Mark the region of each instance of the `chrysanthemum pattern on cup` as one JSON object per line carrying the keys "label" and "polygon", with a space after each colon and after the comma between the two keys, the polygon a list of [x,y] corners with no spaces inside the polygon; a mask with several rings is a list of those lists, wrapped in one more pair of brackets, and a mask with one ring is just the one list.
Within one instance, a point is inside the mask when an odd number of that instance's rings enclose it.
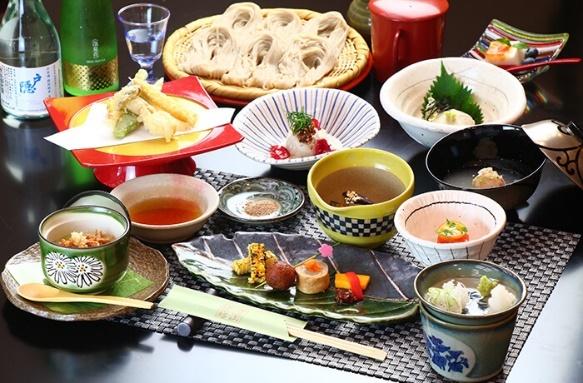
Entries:
{"label": "chrysanthemum pattern on cup", "polygon": [[74,267],[75,284],[80,288],[89,287],[101,281],[103,277],[104,267],[103,263],[95,258],[86,256],[82,256],[73,259]]}
{"label": "chrysanthemum pattern on cup", "polygon": [[67,285],[72,280],[73,276],[73,265],[71,259],[60,253],[56,252],[51,252],[47,254],[45,264],[46,271],[48,275],[55,283]]}
{"label": "chrysanthemum pattern on cup", "polygon": [[45,265],[48,277],[56,284],[65,286],[74,285],[79,288],[90,287],[102,281],[104,273],[104,264],[96,258],[85,256],[74,258],[70,258],[58,252],[51,252],[47,254]]}

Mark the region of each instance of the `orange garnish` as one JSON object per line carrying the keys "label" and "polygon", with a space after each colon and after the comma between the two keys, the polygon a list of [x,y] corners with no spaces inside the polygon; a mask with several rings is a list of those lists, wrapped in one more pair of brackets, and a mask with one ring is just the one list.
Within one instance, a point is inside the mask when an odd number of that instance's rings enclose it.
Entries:
{"label": "orange garnish", "polygon": [[307,270],[308,270],[311,272],[318,272],[322,270],[322,268],[319,262],[319,261],[312,259],[313,260],[309,260],[304,264]]}
{"label": "orange garnish", "polygon": [[469,240],[469,235],[467,227],[462,223],[457,221],[446,219],[446,222],[441,225],[437,230],[437,243],[451,243],[464,242]]}

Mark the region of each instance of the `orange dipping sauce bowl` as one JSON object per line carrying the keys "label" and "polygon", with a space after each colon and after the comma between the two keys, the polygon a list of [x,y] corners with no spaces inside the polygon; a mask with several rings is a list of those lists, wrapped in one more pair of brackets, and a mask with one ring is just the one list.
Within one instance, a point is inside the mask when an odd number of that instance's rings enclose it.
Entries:
{"label": "orange dipping sauce bowl", "polygon": [[197,232],[201,229],[218,207],[219,199],[217,191],[209,184],[192,176],[173,174],[153,174],[132,179],[118,186],[111,191],[112,195],[116,197],[125,205],[129,212],[132,225],[132,235],[148,242],[157,243],[171,243],[191,238]]}

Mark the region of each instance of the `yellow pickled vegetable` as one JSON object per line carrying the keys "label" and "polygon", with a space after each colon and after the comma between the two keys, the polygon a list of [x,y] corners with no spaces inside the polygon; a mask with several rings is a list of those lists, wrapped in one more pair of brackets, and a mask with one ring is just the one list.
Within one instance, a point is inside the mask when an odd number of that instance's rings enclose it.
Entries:
{"label": "yellow pickled vegetable", "polygon": [[[345,273],[336,273],[335,276],[335,283],[334,281],[335,288],[351,289],[351,285],[349,280]],[[360,286],[363,291],[367,288],[370,281],[370,276],[366,275],[356,274],[358,278]]]}

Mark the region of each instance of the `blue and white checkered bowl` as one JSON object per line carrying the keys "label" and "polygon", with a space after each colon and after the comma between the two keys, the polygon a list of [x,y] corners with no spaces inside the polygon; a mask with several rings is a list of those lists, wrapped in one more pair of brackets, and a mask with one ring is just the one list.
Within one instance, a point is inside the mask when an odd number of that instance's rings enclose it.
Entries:
{"label": "blue and white checkered bowl", "polygon": [[359,97],[342,90],[323,88],[302,88],[282,91],[260,97],[249,104],[238,113],[233,122],[233,126],[244,136],[244,140],[235,147],[246,156],[256,161],[274,166],[291,170],[307,170],[319,159],[327,155],[328,153],[306,157],[277,160],[270,157],[270,149],[272,145],[282,145],[288,135],[289,127],[286,116],[288,112],[303,110],[318,120],[321,127],[342,143],[343,148],[352,148],[361,146],[378,134],[380,127],[380,120],[378,114],[372,105]]}

